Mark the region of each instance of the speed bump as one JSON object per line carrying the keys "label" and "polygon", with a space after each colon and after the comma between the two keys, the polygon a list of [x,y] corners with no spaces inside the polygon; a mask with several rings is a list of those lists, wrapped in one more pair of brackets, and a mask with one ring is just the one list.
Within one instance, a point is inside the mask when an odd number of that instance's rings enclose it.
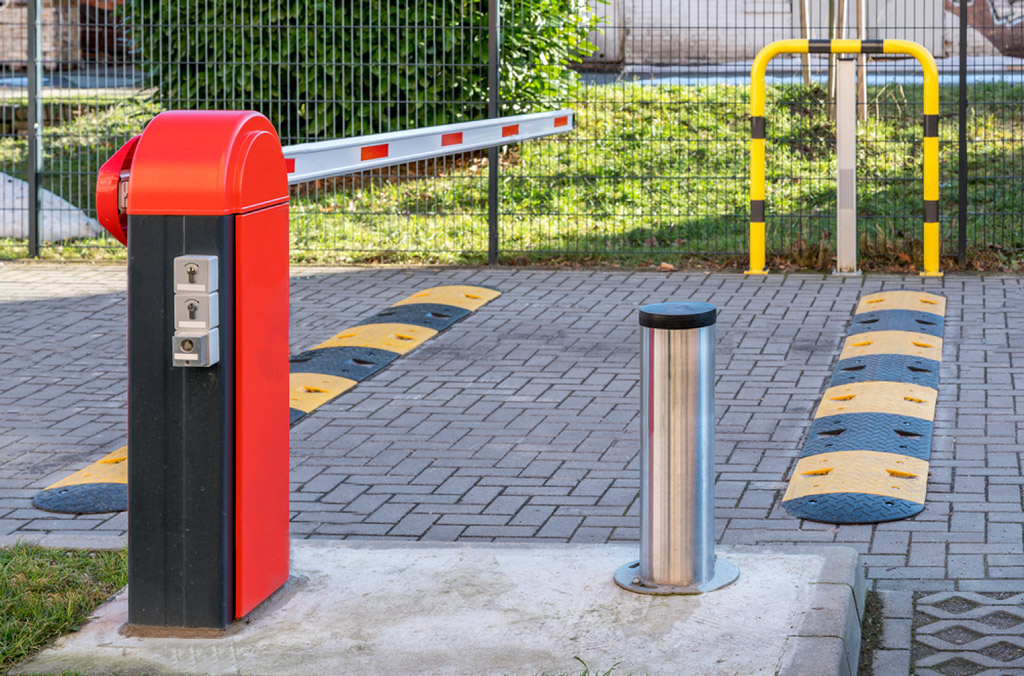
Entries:
{"label": "speed bump", "polygon": [[90,465],[47,487],[33,498],[33,505],[40,509],[53,512],[85,514],[124,511],[127,507],[127,447],[123,446]]}
{"label": "speed bump", "polygon": [[[355,326],[341,331],[315,347],[292,358],[291,371],[293,375],[301,373],[305,379],[319,374],[359,382],[373,375],[396,359],[412,350],[501,295],[500,291],[485,287],[462,285],[446,285],[421,290],[368,317]],[[302,394],[302,402],[313,407],[307,410],[293,404],[290,410],[290,423],[294,424],[317,407],[340,395],[326,392]]]}
{"label": "speed bump", "polygon": [[[344,330],[313,348],[290,358],[290,423],[294,424],[319,407],[346,392],[399,358],[501,295],[500,291],[485,287],[462,285],[447,285],[422,290],[368,317],[355,326]],[[33,506],[50,512],[83,514],[123,511],[127,509],[127,447],[121,447],[98,461],[39,492],[33,499]]]}
{"label": "speed bump", "polygon": [[831,523],[871,523],[906,518],[922,511],[925,502],[928,468],[938,390],[946,299],[935,294],[912,291],[893,291],[867,295],[859,301],[831,381],[816,410],[810,431],[781,505],[798,518]]}

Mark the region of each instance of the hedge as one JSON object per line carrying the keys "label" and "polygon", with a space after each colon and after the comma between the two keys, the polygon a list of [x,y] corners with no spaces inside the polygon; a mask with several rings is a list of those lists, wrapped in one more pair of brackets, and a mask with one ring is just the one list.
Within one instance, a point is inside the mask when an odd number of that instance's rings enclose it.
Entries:
{"label": "hedge", "polygon": [[[164,106],[179,108],[247,108],[262,111],[276,124],[283,138],[292,141],[382,132],[486,117],[488,45],[487,0],[419,0],[409,3],[392,0],[175,0],[126,0],[119,8],[139,61]],[[595,48],[585,38],[596,22],[586,10],[587,0],[501,0],[504,28],[501,65],[503,112],[522,112],[559,105],[571,97],[578,80],[567,66],[574,58]]]}

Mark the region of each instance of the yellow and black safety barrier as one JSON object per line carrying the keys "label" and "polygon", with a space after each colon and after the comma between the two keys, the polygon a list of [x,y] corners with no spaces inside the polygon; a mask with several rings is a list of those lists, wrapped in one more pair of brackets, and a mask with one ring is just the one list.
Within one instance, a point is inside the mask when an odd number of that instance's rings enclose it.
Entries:
{"label": "yellow and black safety barrier", "polygon": [[889,39],[882,40],[828,39],[815,40],[792,39],[772,42],[760,50],[753,63],[751,74],[751,128],[752,134],[750,156],[750,264],[746,274],[766,274],[765,185],[766,139],[765,102],[765,75],[768,62],[777,55],[784,53],[807,54],[903,54],[915,57],[923,69],[924,127],[923,154],[924,231],[923,276],[942,276],[939,266],[940,238],[938,201],[939,197],[939,150],[938,135],[939,91],[937,66],[931,54],[924,46],[912,41]]}
{"label": "yellow and black safety barrier", "polygon": [[914,291],[891,291],[867,295],[860,300],[833,376],[820,403],[782,504],[793,516],[831,523],[873,523],[910,517],[924,508],[932,432],[938,389],[946,299],[939,295]]}
{"label": "yellow and black safety barrier", "polygon": [[[367,318],[357,325],[344,330],[313,348],[290,358],[290,418],[293,425],[318,407],[334,399],[439,333],[501,295],[499,291],[480,286],[448,285],[422,290]],[[63,513],[99,513],[127,510],[127,447],[121,447],[98,461],[47,487],[33,498],[33,505],[42,510]]]}

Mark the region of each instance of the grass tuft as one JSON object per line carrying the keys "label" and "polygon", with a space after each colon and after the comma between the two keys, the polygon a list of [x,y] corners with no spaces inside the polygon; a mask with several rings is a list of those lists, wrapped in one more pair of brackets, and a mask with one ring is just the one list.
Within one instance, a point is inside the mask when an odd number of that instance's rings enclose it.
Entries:
{"label": "grass tuft", "polygon": [[26,543],[0,549],[0,674],[26,658],[61,635],[76,630],[96,606],[127,583],[127,557],[124,551],[95,551],[48,549]]}

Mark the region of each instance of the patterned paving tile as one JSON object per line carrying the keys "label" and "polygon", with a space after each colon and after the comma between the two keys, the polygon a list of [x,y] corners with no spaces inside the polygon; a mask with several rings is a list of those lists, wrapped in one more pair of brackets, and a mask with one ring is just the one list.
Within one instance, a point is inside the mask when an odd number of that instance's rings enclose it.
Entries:
{"label": "patterned paving tile", "polygon": [[992,593],[943,592],[918,595],[915,606],[915,625],[912,652],[916,675],[921,676],[977,676],[1006,676],[1024,674],[1024,593],[1000,592]]}

